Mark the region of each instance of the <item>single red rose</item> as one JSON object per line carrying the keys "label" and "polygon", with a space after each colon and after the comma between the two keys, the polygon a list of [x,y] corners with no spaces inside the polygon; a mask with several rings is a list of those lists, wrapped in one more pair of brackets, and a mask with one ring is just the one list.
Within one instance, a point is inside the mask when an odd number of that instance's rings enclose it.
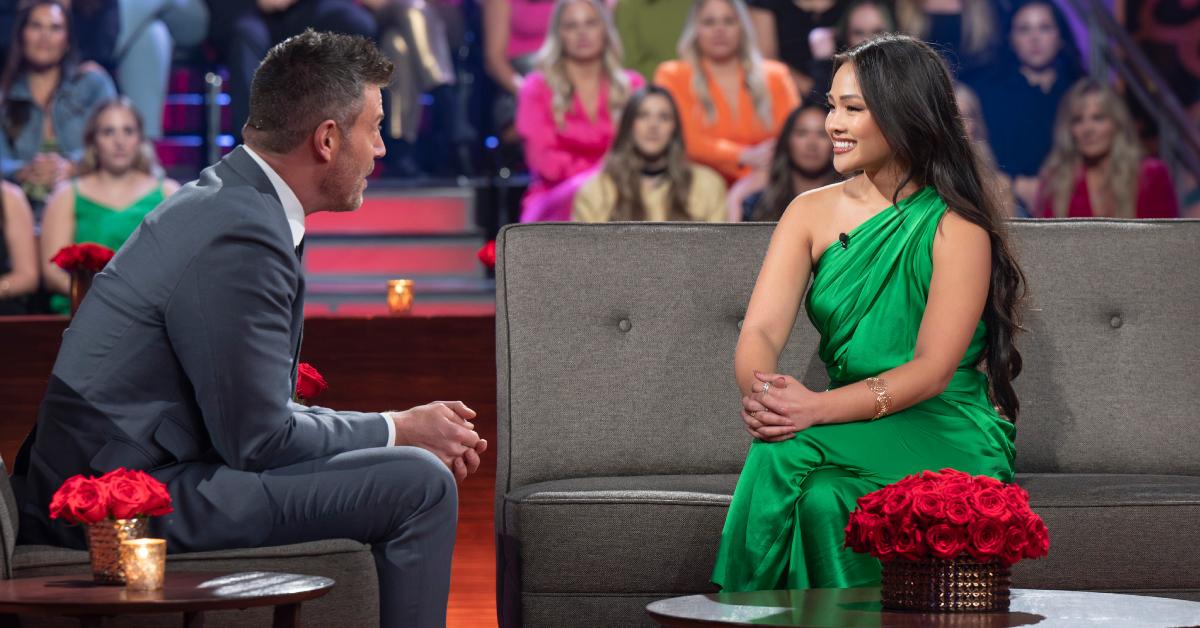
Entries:
{"label": "single red rose", "polygon": [[889,561],[895,557],[894,536],[894,532],[889,522],[885,520],[881,520],[878,525],[873,526],[870,532],[870,545],[871,549],[870,554],[883,561]]}
{"label": "single red rose", "polygon": [[942,484],[941,489],[942,493],[947,499],[968,497],[976,491],[974,482],[969,477],[950,477],[945,479]]}
{"label": "single red rose", "polygon": [[69,522],[79,524],[90,524],[98,522],[108,517],[108,497],[105,485],[94,478],[89,477],[75,476],[67,481],[59,490],[63,495],[56,508],[55,499],[52,497],[51,510],[51,518],[64,518]]}
{"label": "single red rose", "polygon": [[117,519],[129,519],[144,513],[144,507],[151,497],[150,491],[144,480],[133,473],[122,468],[104,475],[100,480],[106,484],[109,496],[109,506],[111,516]]}
{"label": "single red rose", "polygon": [[1006,527],[995,519],[982,518],[971,523],[968,530],[969,537],[968,550],[974,558],[980,562],[988,562],[999,557],[1003,550],[1006,539]]}
{"label": "single red rose", "polygon": [[899,523],[893,538],[894,549],[897,556],[915,562],[926,555],[926,548],[923,542],[921,531],[916,523],[909,518]]}
{"label": "single red rose", "polygon": [[147,516],[160,516],[173,512],[172,501],[165,484],[159,481],[148,474],[141,472],[137,472],[149,493],[149,497],[143,505],[141,513]]}
{"label": "single red rose", "polygon": [[305,362],[301,362],[298,367],[296,390],[296,397],[310,402],[317,397],[327,389],[328,385],[326,381],[316,368],[310,364]]}
{"label": "single red rose", "polygon": [[97,272],[101,271],[112,258],[114,254],[113,250],[101,245],[93,243],[84,243],[67,246],[61,249],[54,256],[51,261],[64,270],[70,272],[85,270]]}
{"label": "single red rose", "polygon": [[489,268],[494,270],[496,263],[496,244],[495,240],[491,240],[482,246],[477,252],[477,257],[479,261]]}
{"label": "single red rose", "polygon": [[884,514],[890,517],[900,518],[908,514],[911,507],[911,492],[906,489],[902,489],[897,487],[886,496],[883,506],[883,510]]}
{"label": "single red rose", "polygon": [[69,497],[79,490],[80,485],[91,480],[81,475],[76,475],[66,480],[53,495],[49,508],[50,519],[64,519],[75,523],[79,522],[73,521],[70,516],[70,511],[67,506],[67,501]]}
{"label": "single red rose", "polygon": [[860,510],[872,512],[878,514],[882,512],[881,508],[884,502],[885,491],[882,489],[868,493],[857,500],[857,506]]}
{"label": "single red rose", "polygon": [[982,516],[993,519],[1004,524],[1010,519],[1009,502],[1002,491],[996,488],[990,487],[981,489],[971,495],[970,500],[975,510]]}
{"label": "single red rose", "polygon": [[965,527],[946,524],[937,524],[927,529],[925,537],[926,543],[932,555],[938,558],[949,560],[958,557],[967,547],[967,533]]}
{"label": "single red rose", "polygon": [[1009,504],[1010,511],[1019,516],[1024,517],[1032,514],[1029,504],[1029,497],[1027,492],[1022,488],[1015,484],[1009,484],[1004,489],[1004,494]]}
{"label": "single red rose", "polygon": [[959,498],[949,499],[945,502],[944,509],[946,521],[950,523],[959,526],[965,526],[975,519],[976,515],[975,510],[971,507],[966,498],[958,497]]}
{"label": "single red rose", "polygon": [[914,513],[928,521],[940,520],[945,517],[945,510],[946,500],[937,489],[932,486],[925,486],[914,489],[912,499],[912,506]]}
{"label": "single red rose", "polygon": [[1044,556],[1048,553],[1049,545],[1049,540],[1048,531],[1043,521],[1040,517],[1034,515],[1025,522],[1025,530],[1028,542],[1025,553],[1025,557],[1030,558],[1039,558]]}
{"label": "single red rose", "polygon": [[1005,546],[1001,557],[1003,562],[1007,565],[1012,565],[1018,562],[1024,557],[1028,544],[1027,535],[1023,525],[1009,525],[1006,532]]}
{"label": "single red rose", "polygon": [[1003,489],[1004,485],[1003,483],[993,477],[980,475],[981,476],[973,476],[972,480],[975,484],[977,488],[981,490],[990,488],[995,489]]}

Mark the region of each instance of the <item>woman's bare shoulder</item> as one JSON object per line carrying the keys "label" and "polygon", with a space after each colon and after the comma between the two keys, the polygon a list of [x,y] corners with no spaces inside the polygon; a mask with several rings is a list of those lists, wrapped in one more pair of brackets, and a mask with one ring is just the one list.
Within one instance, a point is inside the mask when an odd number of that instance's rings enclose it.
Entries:
{"label": "woman's bare shoulder", "polygon": [[811,226],[827,222],[833,210],[844,195],[845,180],[799,194],[788,206],[780,222],[786,220]]}

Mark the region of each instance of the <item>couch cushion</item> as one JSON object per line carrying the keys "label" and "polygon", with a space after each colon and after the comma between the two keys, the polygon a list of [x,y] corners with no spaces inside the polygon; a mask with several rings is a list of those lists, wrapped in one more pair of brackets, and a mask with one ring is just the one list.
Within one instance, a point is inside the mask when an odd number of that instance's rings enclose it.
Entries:
{"label": "couch cushion", "polygon": [[[505,525],[501,532],[515,537],[519,545],[522,591],[524,595],[588,594],[676,594],[714,590],[709,581],[728,504],[737,479],[735,475],[588,477],[540,483],[511,492],[504,498]],[[1032,506],[1045,520],[1051,532],[1051,551],[1047,558],[1019,563],[1013,575],[1019,587],[1133,591],[1200,590],[1200,536],[1200,476],[1018,474],[1018,482],[1030,492]]]}
{"label": "couch cushion", "polygon": [[1049,529],[1051,548],[1046,558],[1018,563],[1014,570],[1014,585],[1021,587],[1134,591],[1168,589],[1200,590],[1200,525],[1200,477],[1182,476],[1119,475],[1018,474],[1017,482],[1029,491],[1033,509],[1043,517]]}
{"label": "couch cushion", "polygon": [[589,478],[548,482],[527,486],[505,497],[508,523],[502,532],[518,537],[523,593],[560,593],[668,595],[716,590],[709,582],[719,540],[736,475],[698,475]]}

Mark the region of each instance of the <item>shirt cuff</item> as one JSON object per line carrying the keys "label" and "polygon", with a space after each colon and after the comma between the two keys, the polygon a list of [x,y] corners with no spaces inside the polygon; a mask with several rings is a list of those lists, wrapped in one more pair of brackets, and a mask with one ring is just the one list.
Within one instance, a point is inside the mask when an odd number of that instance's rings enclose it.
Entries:
{"label": "shirt cuff", "polygon": [[381,413],[380,415],[386,422],[388,434],[388,439],[384,446],[388,447],[392,447],[396,446],[396,430],[394,421],[389,416],[387,413]]}

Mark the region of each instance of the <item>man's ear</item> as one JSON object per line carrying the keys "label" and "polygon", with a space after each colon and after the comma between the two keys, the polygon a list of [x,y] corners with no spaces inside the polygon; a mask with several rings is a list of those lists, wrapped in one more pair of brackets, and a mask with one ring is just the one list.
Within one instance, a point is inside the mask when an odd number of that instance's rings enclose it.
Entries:
{"label": "man's ear", "polygon": [[311,137],[314,153],[320,162],[333,162],[335,152],[340,148],[341,136],[336,122],[331,119],[327,119],[320,123]]}

